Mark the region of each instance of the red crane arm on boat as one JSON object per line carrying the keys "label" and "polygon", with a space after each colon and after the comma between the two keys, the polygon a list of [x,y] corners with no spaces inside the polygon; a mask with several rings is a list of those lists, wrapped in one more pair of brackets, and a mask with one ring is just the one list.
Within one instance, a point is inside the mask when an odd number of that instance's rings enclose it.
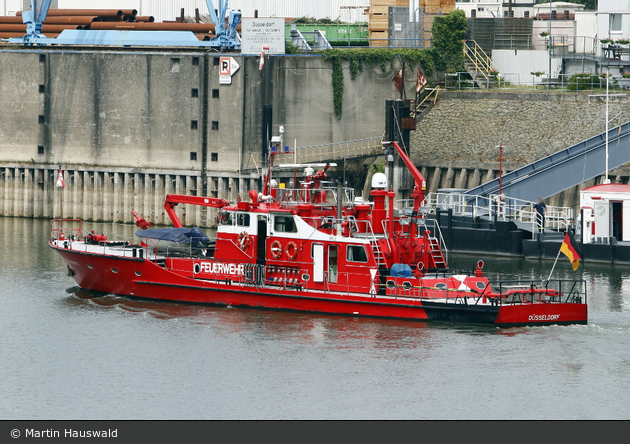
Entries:
{"label": "red crane arm on boat", "polygon": [[411,196],[414,198],[414,210],[417,211],[424,200],[426,191],[426,180],[407,155],[397,142],[388,142],[394,146],[405,163],[410,172],[414,178],[415,183],[415,187],[413,192]]}
{"label": "red crane arm on boat", "polygon": [[179,203],[189,204],[217,208],[221,208],[229,205],[229,201],[223,199],[210,197],[183,195],[170,194],[166,196],[164,207],[171,220],[173,223],[174,227],[179,228],[183,227],[181,222],[174,209]]}

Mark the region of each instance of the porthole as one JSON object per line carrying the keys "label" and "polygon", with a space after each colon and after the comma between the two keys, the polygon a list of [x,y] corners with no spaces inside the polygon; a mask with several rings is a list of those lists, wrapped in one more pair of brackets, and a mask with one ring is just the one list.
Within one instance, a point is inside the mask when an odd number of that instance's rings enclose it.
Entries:
{"label": "porthole", "polygon": [[137,271],[135,271],[136,276],[141,276],[141,272]]}
{"label": "porthole", "polygon": [[448,288],[446,284],[442,282],[435,284],[435,287],[441,290],[446,290]]}
{"label": "porthole", "polygon": [[388,288],[392,289],[396,287],[396,285],[394,281],[392,280],[388,280],[386,284]]}
{"label": "porthole", "polygon": [[112,273],[118,273],[117,269],[113,268],[111,268]]}
{"label": "porthole", "polygon": [[486,288],[486,284],[483,282],[478,282],[480,281],[476,282],[476,287],[481,290],[484,290]]}
{"label": "porthole", "polygon": [[89,269],[93,269],[93,266],[88,264],[87,266]]}
{"label": "porthole", "polygon": [[408,281],[404,281],[402,285],[404,289],[408,290],[411,289],[412,286],[410,282]]}

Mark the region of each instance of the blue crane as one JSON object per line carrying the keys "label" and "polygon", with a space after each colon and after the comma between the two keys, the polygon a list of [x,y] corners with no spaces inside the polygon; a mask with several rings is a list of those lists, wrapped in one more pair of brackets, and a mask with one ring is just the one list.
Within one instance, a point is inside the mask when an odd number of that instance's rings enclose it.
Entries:
{"label": "blue crane", "polygon": [[23,12],[22,17],[23,23],[27,25],[26,34],[22,39],[25,44],[32,44],[41,39],[46,39],[45,35],[41,34],[43,23],[47,15],[52,0],[42,0],[38,9],[36,9],[35,0],[30,0],[31,9]]}

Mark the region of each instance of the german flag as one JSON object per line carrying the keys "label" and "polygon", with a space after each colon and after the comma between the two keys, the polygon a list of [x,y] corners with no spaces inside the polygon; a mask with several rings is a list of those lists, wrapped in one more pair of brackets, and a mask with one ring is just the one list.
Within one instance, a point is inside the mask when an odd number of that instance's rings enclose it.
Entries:
{"label": "german flag", "polygon": [[579,250],[572,236],[565,232],[564,240],[559,250],[566,255],[572,263],[573,270],[577,270],[579,267],[579,260],[581,259],[581,255],[579,254]]}

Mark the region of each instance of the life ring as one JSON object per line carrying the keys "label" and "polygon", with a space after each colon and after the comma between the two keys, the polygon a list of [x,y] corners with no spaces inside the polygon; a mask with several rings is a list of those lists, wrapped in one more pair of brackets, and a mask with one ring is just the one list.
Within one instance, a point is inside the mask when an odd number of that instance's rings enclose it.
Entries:
{"label": "life ring", "polygon": [[271,243],[271,254],[274,259],[279,259],[282,255],[283,250],[281,242],[277,240],[276,240]]}
{"label": "life ring", "polygon": [[240,248],[242,251],[246,251],[251,243],[251,238],[248,232],[244,231],[243,231],[239,234],[238,239],[238,244]]}
{"label": "life ring", "polygon": [[59,240],[64,240],[65,238],[65,236],[63,232],[60,232],[59,235]]}
{"label": "life ring", "polygon": [[296,259],[298,252],[298,248],[295,242],[291,241],[286,245],[285,252],[289,260],[292,261]]}

